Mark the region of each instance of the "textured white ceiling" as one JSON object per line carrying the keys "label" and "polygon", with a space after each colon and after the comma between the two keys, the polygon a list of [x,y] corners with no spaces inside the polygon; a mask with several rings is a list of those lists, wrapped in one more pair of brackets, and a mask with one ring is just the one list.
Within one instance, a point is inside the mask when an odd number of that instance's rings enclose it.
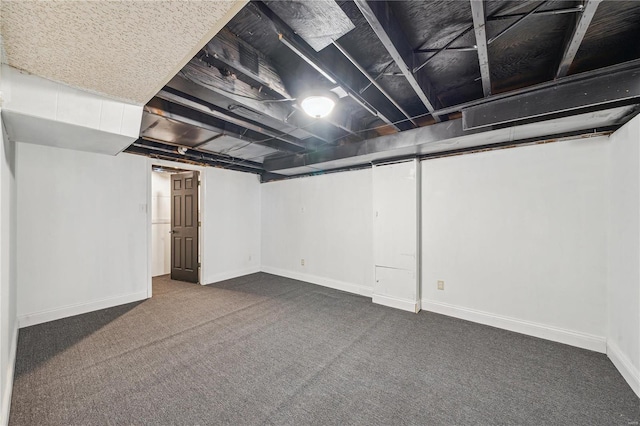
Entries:
{"label": "textured white ceiling", "polygon": [[0,29],[6,55],[5,61],[11,66],[45,78],[121,100],[144,104],[162,88],[197,52],[246,4],[246,0],[154,1],[149,0],[97,1],[48,1],[0,0]]}

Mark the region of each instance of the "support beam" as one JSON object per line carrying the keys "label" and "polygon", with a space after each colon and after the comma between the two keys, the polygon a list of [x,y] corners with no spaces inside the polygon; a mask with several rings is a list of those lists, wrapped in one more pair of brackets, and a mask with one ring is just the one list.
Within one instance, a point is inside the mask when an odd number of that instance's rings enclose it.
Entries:
{"label": "support beam", "polygon": [[204,165],[257,174],[261,174],[264,171],[260,164],[230,157],[222,157],[211,154],[189,151],[185,154],[179,154],[173,146],[151,141],[139,139],[127,148],[124,152],[136,154],[174,161],[189,163],[195,163]]}
{"label": "support beam", "polygon": [[484,0],[471,0],[470,2],[473,18],[477,49],[478,49],[478,57],[481,75],[483,91],[485,97],[490,96],[491,94],[490,70],[489,65],[489,58],[486,27],[486,13]]}
{"label": "support beam", "polygon": [[[263,169],[262,164],[252,161],[221,154],[200,151],[197,147],[192,147],[173,144],[168,144],[160,141],[156,141],[144,138],[140,138],[132,145],[138,147],[150,149],[166,153],[176,153],[186,159],[200,160],[204,159],[218,163],[222,165],[238,165],[241,163],[244,168],[256,171],[262,171]],[[183,154],[178,153],[176,148],[180,147],[186,148],[186,152]]]}
{"label": "support beam", "polygon": [[460,112],[465,109],[473,106],[480,105],[502,99],[552,87],[557,87],[575,81],[592,78],[603,75],[611,74],[615,74],[625,70],[640,68],[640,59],[630,61],[626,62],[565,77],[557,80],[553,80],[522,88],[511,91],[493,95],[487,98],[482,98],[473,100],[443,108],[434,112],[437,115],[442,115],[456,113]]}
{"label": "support beam", "polygon": [[565,84],[558,84],[541,89],[486,102],[480,105],[470,107],[462,110],[462,118],[465,130],[470,130],[532,120],[539,121],[545,117],[574,114],[587,110],[591,111],[607,109],[620,104],[640,103],[640,67],[599,75],[595,77],[571,81]]}
{"label": "support beam", "polygon": [[582,41],[593,18],[601,1],[602,0],[586,0],[584,6],[584,10],[577,20],[571,36],[565,46],[563,55],[556,73],[556,78],[562,77],[566,76],[577,53]]}
{"label": "support beam", "polygon": [[499,146],[512,146],[524,141],[532,142],[571,135],[580,135],[596,131],[613,130],[621,125],[634,115],[634,106],[624,106],[608,110],[591,112],[574,117],[567,117],[547,120],[542,123],[525,124],[490,130],[464,130],[461,119],[452,120],[399,133],[366,140],[362,142],[333,147],[304,154],[265,159],[263,165],[266,171],[291,176],[359,166],[378,161],[446,153],[459,153],[480,148],[489,148]]}
{"label": "support beam", "polygon": [[[395,19],[388,3],[384,1],[355,0],[356,5],[402,72],[413,89],[429,112],[433,112],[437,107],[432,87],[424,69],[420,69],[414,74],[413,70],[416,60],[413,49],[402,30],[400,23]],[[439,116],[434,116],[435,121],[440,121]]]}

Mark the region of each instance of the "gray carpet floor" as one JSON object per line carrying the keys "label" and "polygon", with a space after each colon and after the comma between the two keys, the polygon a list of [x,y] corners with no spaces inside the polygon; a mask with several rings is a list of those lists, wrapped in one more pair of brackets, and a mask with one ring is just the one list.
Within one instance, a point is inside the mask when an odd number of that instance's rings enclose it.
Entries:
{"label": "gray carpet floor", "polygon": [[372,304],[370,299],[264,273],[258,273],[208,286],[171,281],[166,277],[154,278],[153,299],[20,329],[10,425],[173,424],[336,424],[391,425],[405,424],[568,425],[630,425],[640,421],[640,401],[605,355],[427,312],[414,314]]}

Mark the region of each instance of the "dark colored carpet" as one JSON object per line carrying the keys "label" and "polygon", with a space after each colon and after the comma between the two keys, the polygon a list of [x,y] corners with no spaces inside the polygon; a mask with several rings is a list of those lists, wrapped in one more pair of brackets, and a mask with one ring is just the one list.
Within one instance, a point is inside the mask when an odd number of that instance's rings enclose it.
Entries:
{"label": "dark colored carpet", "polygon": [[426,312],[417,315],[372,304],[370,299],[271,275],[259,273],[205,287],[162,278],[154,279],[154,297],[150,300],[73,317],[20,330],[10,425],[170,424],[364,424],[369,425],[428,424],[628,425],[640,421],[640,402],[605,355]]}

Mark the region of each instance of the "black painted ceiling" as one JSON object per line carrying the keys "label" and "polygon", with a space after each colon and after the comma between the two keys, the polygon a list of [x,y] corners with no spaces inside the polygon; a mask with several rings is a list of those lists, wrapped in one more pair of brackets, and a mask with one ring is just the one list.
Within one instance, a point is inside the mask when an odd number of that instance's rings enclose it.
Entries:
{"label": "black painted ceiling", "polygon": [[[300,155],[434,124],[434,118],[393,59],[389,49],[355,2],[340,0],[336,2],[323,0],[310,7],[301,1],[251,2],[232,19],[146,107],[139,140],[129,148],[130,152],[161,158],[204,164],[263,174],[264,159]],[[390,1],[381,5],[399,26],[399,35],[389,26],[392,38],[407,41],[413,69],[427,61],[421,71],[431,89],[427,95],[437,110],[486,98],[483,89],[471,1]],[[565,50],[586,7],[584,1],[510,1],[488,0],[484,2],[487,40],[498,36],[488,47],[490,85],[493,96],[554,80]],[[640,1],[600,1],[568,70],[569,76],[640,58]],[[306,117],[295,101],[311,88],[332,89],[339,85],[343,88],[337,108],[327,120]],[[395,101],[396,106],[379,90],[330,42],[332,37],[379,85]],[[291,48],[281,38],[339,80],[338,84],[332,83]],[[452,108],[452,112],[438,116],[443,121],[459,119],[461,109]],[[189,148],[186,155],[176,152],[180,146]],[[344,96],[344,89],[352,92],[353,96]]]}

